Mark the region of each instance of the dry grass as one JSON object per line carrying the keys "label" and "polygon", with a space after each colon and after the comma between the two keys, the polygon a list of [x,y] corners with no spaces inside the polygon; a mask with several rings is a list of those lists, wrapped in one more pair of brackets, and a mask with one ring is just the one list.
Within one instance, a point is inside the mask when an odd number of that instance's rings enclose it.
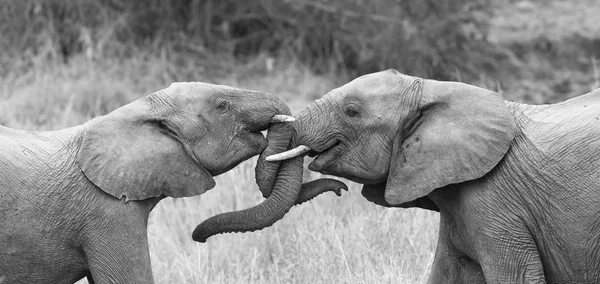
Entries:
{"label": "dry grass", "polygon": [[[433,258],[438,226],[438,214],[419,209],[387,209],[369,203],[360,194],[360,186],[350,183],[350,191],[339,197],[329,193],[301,206],[293,208],[285,218],[271,227],[258,232],[214,236],[205,245],[191,241],[191,233],[197,224],[211,216],[222,212],[250,207],[261,202],[262,198],[254,182],[254,158],[231,171],[217,178],[217,187],[200,197],[163,200],[150,215],[149,238],[154,276],[157,283],[420,283],[426,281]],[[69,65],[44,65],[27,74],[2,78],[0,94],[0,124],[32,130],[58,129],[82,123],[94,116],[101,115],[140,96],[162,87],[175,80],[197,80],[262,90],[278,94],[290,103],[293,112],[300,110],[309,102],[344,81],[334,76],[317,76],[295,63],[276,62],[274,70],[269,70],[264,63],[271,59],[259,57],[255,61],[235,67],[237,71],[215,78],[190,68],[173,73],[169,66],[157,59],[133,59],[123,62],[89,62],[82,58],[76,59]]]}
{"label": "dry grass", "polygon": [[[0,124],[31,130],[48,130],[62,128],[80,124],[96,116],[105,114],[135,99],[158,89],[167,87],[170,83],[178,81],[197,81],[265,91],[277,94],[286,100],[293,111],[298,111],[306,106],[307,102],[316,99],[343,82],[337,76],[329,75],[316,76],[305,67],[301,67],[295,62],[274,62],[275,70],[266,67],[271,58],[261,56],[245,64],[239,64],[229,68],[226,72],[207,70],[194,65],[183,66],[158,58],[139,57],[126,60],[107,59],[100,61],[90,61],[83,56],[72,59],[70,65],[46,63],[41,63],[30,71],[24,74],[0,77],[0,101]],[[233,64],[227,61],[224,65]]]}
{"label": "dry grass", "polygon": [[491,20],[491,24],[489,40],[493,42],[500,42],[504,43],[515,42],[526,42],[541,37],[559,41],[570,38],[574,35],[596,38],[600,32],[600,25],[598,25],[600,18],[598,2],[594,0],[573,0],[569,1],[553,0],[521,0],[519,1],[508,1],[513,3],[509,4],[499,1],[495,12],[495,16]]}
{"label": "dry grass", "polygon": [[253,233],[221,235],[212,237],[206,244],[193,243],[190,238],[191,231],[198,223],[215,214],[236,209],[246,208],[259,203],[262,199],[254,183],[253,162],[247,162],[217,180],[218,187],[202,196],[180,200],[171,199],[161,202],[151,215],[151,221],[149,233],[154,273],[157,283],[425,283],[433,257],[437,232],[437,214],[418,209],[386,209],[368,203],[359,193],[360,187],[353,183],[350,192],[339,198],[330,193],[304,205],[293,208],[285,218],[272,227]]}

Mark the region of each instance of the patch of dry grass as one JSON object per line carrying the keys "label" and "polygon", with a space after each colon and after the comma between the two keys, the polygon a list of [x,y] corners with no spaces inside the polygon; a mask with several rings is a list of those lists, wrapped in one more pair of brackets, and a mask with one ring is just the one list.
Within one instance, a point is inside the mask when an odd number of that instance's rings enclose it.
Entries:
{"label": "patch of dry grass", "polygon": [[[0,101],[0,124],[7,126],[31,130],[53,130],[80,124],[96,116],[103,115],[123,105],[155,90],[167,87],[170,83],[178,81],[198,81],[216,84],[221,84],[270,92],[278,95],[288,102],[293,112],[297,112],[306,106],[307,102],[316,99],[343,82],[337,76],[329,75],[318,76],[296,62],[279,62],[266,56],[261,56],[246,64],[239,64],[216,76],[212,71],[193,65],[175,67],[175,63],[156,58],[139,57],[126,60],[116,60],[90,61],[82,56],[73,59],[69,65],[44,63],[24,74],[0,77]],[[267,68],[268,62],[273,62],[274,67]]]}
{"label": "patch of dry grass", "polygon": [[183,199],[169,199],[162,202],[152,213],[149,234],[154,274],[158,283],[422,283],[426,281],[433,258],[437,233],[438,214],[419,209],[387,209],[369,203],[360,194],[360,186],[352,184],[349,192],[340,197],[329,193],[314,200],[307,204],[295,207],[280,221],[271,227],[254,233],[218,235],[213,237],[205,244],[194,243],[190,238],[191,231],[200,222],[217,213],[250,207],[261,202],[262,198],[254,183],[253,161],[248,161],[221,177],[217,178],[218,187],[202,196]]}
{"label": "patch of dry grass", "polygon": [[[191,233],[197,224],[213,215],[223,212],[251,207],[261,202],[262,198],[254,182],[254,157],[231,171],[216,178],[217,187],[201,196],[189,198],[162,200],[150,215],[149,238],[154,276],[156,283],[425,283],[433,257],[438,227],[438,214],[419,209],[387,209],[371,204],[361,196],[359,185],[350,183],[350,190],[339,197],[329,193],[294,209],[272,227],[254,233],[217,235],[204,244],[191,241]],[[268,57],[260,57],[253,61],[236,67],[236,71],[216,78],[194,68],[183,68],[176,70],[158,59],[133,59],[122,62],[90,62],[78,57],[69,65],[44,65],[27,74],[2,78],[0,94],[0,124],[21,129],[38,130],[58,129],[82,123],[95,116],[104,114],[142,95],[166,86],[172,81],[196,80],[261,90],[276,93],[289,102],[293,112],[299,111],[309,102],[342,83],[340,78],[325,75],[317,76],[296,63],[276,62],[271,70]],[[309,174],[310,179],[318,178],[317,174]]]}
{"label": "patch of dry grass", "polygon": [[495,17],[491,18],[489,40],[493,42],[503,43],[518,42],[527,42],[537,38],[542,37],[558,41],[577,35],[591,37],[597,37],[600,32],[600,26],[597,24],[600,18],[598,2],[594,0],[573,0],[569,1],[551,0],[521,0],[519,1],[508,1],[513,3],[507,4],[502,1],[498,1],[495,11]]}

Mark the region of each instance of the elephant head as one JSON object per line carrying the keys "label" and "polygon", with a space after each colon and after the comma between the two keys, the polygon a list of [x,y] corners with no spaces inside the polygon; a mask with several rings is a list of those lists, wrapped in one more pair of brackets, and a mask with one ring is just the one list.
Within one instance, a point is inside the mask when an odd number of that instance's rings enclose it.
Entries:
{"label": "elephant head", "polygon": [[491,91],[461,83],[426,80],[401,74],[393,69],[362,76],[339,88],[333,90],[310,106],[296,117],[296,140],[303,150],[292,153],[283,153],[267,158],[271,160],[283,160],[306,152],[318,156],[309,166],[310,170],[342,177],[364,184],[363,195],[376,203],[387,206],[408,205],[432,207],[432,203],[419,201],[435,189],[481,177],[494,168],[507,152],[516,132],[514,120],[500,95]]}
{"label": "elephant head", "polygon": [[[271,135],[287,137],[291,136],[292,126],[280,122],[293,121],[287,106],[273,94],[194,82],[190,83],[175,83],[165,89],[157,91],[118,109],[107,115],[92,120],[85,126],[76,160],[84,175],[99,188],[116,198],[128,200],[140,200],[159,196],[182,197],[202,194],[216,185],[213,177],[229,170],[248,158],[260,154],[269,144],[260,132],[270,127],[275,128]],[[271,225],[268,220],[255,218],[262,215],[259,208],[246,214],[238,214],[233,217],[242,224],[251,224],[256,227],[241,226],[235,230],[249,230]],[[267,204],[281,202],[286,192],[275,190]],[[264,210],[269,210],[269,214],[276,214],[276,209],[285,206],[267,206]],[[276,175],[279,169],[275,168],[272,176]],[[293,182],[300,183],[300,179]]]}

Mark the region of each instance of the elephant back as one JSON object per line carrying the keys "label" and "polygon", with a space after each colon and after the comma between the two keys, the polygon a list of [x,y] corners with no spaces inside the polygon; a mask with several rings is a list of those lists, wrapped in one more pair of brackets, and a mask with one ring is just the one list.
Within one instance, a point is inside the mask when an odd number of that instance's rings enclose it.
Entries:
{"label": "elephant back", "polygon": [[600,88],[587,94],[573,98],[557,104],[537,105],[528,105],[511,102],[507,102],[508,107],[515,119],[516,124],[519,130],[514,143],[521,144],[527,143],[531,146],[519,145],[529,153],[530,157],[544,163],[576,165],[586,161],[600,167],[600,155],[596,154],[600,147]]}

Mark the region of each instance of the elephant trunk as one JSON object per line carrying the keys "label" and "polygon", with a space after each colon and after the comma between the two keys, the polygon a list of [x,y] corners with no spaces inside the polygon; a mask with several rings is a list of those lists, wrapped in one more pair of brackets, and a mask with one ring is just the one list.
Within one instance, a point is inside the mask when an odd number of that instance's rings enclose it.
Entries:
{"label": "elephant trunk", "polygon": [[[286,150],[290,144],[293,128],[293,123],[271,123],[268,128],[267,137],[268,145],[259,157],[256,168],[256,181],[264,197],[268,197],[265,201],[255,207],[243,210],[225,213],[214,216],[206,220],[195,228],[192,237],[195,241],[204,242],[212,235],[223,233],[238,232],[250,232],[270,226],[283,217],[296,202],[301,185],[303,161],[302,157],[283,162],[269,162],[265,160],[266,156]],[[278,109],[278,114],[289,115],[290,111],[284,103]]]}
{"label": "elephant trunk", "polygon": [[280,124],[271,124],[267,133],[268,145],[259,158],[256,169],[256,177],[260,190],[267,199],[255,207],[239,211],[223,213],[209,218],[196,227],[192,235],[193,240],[204,243],[210,237],[217,234],[236,232],[249,232],[259,230],[272,225],[286,214],[292,206],[305,202],[324,192],[333,191],[339,196],[342,189],[347,190],[347,186],[340,181],[329,179],[320,179],[302,184],[303,168],[303,157],[299,156],[282,162],[269,162],[264,159],[271,154],[277,153],[296,146],[295,133],[301,125],[292,125],[292,123],[282,123]]}
{"label": "elephant trunk", "polygon": [[334,122],[338,120],[335,116],[335,112],[329,109],[329,104],[322,99],[319,99],[295,116],[294,129],[292,139],[297,142],[296,145],[306,145],[317,151],[324,150],[332,146],[332,137],[336,138],[340,128]]}
{"label": "elephant trunk", "polygon": [[262,203],[252,208],[239,211],[229,212],[214,216],[206,220],[196,227],[192,235],[193,240],[203,243],[210,237],[216,234],[238,232],[250,232],[262,229],[271,226],[277,221],[283,218],[293,205],[302,204],[327,191],[334,191],[339,197],[341,194],[341,190],[348,190],[347,186],[343,183],[339,181],[331,179],[318,179],[301,185],[303,170],[303,157],[295,157],[295,158],[287,160],[282,163],[276,178],[274,189],[268,198]]}
{"label": "elephant trunk", "polygon": [[296,202],[301,187],[303,159],[302,157],[297,157],[281,163],[281,166],[275,180],[274,190],[265,201],[255,207],[239,211],[224,213],[210,218],[197,226],[192,235],[193,240],[203,243],[211,236],[222,233],[237,232],[249,232],[262,229],[271,225],[282,218]]}
{"label": "elephant trunk", "polygon": [[304,183],[302,185],[296,201],[294,205],[299,205],[303,203],[311,200],[322,193],[330,191],[334,192],[337,196],[341,196],[341,190],[348,190],[347,186],[343,183],[337,180],[325,178],[323,179],[319,179]]}
{"label": "elephant trunk", "polygon": [[[262,153],[259,158],[255,170],[256,181],[263,197],[268,198],[273,189],[277,172],[280,165],[280,161],[275,161],[267,160],[266,157],[284,152],[288,149],[289,143],[293,135],[295,141],[300,141],[299,145],[306,142],[299,140],[308,137],[316,137],[307,132],[310,130],[303,127],[306,125],[313,125],[311,121],[304,121],[312,119],[322,106],[318,102],[295,116],[295,121],[292,130],[292,125],[288,123],[278,124],[271,124],[267,134],[268,146]],[[314,188],[314,186],[325,186],[319,191],[324,192],[329,188],[327,184],[319,182],[314,184],[304,186],[304,188]],[[310,129],[325,129],[320,127]],[[338,186],[342,183],[337,183],[336,186]],[[301,138],[298,134],[302,134]]]}
{"label": "elephant trunk", "polygon": [[[318,152],[324,151],[333,146],[337,142],[338,128],[332,121],[336,121],[334,117],[330,117],[335,113],[326,110],[326,105],[322,100],[318,100],[300,113],[295,118],[294,129],[292,139],[297,142],[298,147],[292,149],[284,152],[280,151],[275,154],[264,155],[266,160],[274,163],[302,155],[311,151]],[[322,117],[324,116],[331,116],[329,117]]]}
{"label": "elephant trunk", "polygon": [[266,149],[259,156],[255,170],[256,182],[264,198],[269,197],[273,189],[280,164],[280,161],[272,162],[266,161],[267,156],[282,152],[286,150],[289,144],[292,133],[292,125],[289,123],[274,123],[269,126],[267,137],[268,144]]}

